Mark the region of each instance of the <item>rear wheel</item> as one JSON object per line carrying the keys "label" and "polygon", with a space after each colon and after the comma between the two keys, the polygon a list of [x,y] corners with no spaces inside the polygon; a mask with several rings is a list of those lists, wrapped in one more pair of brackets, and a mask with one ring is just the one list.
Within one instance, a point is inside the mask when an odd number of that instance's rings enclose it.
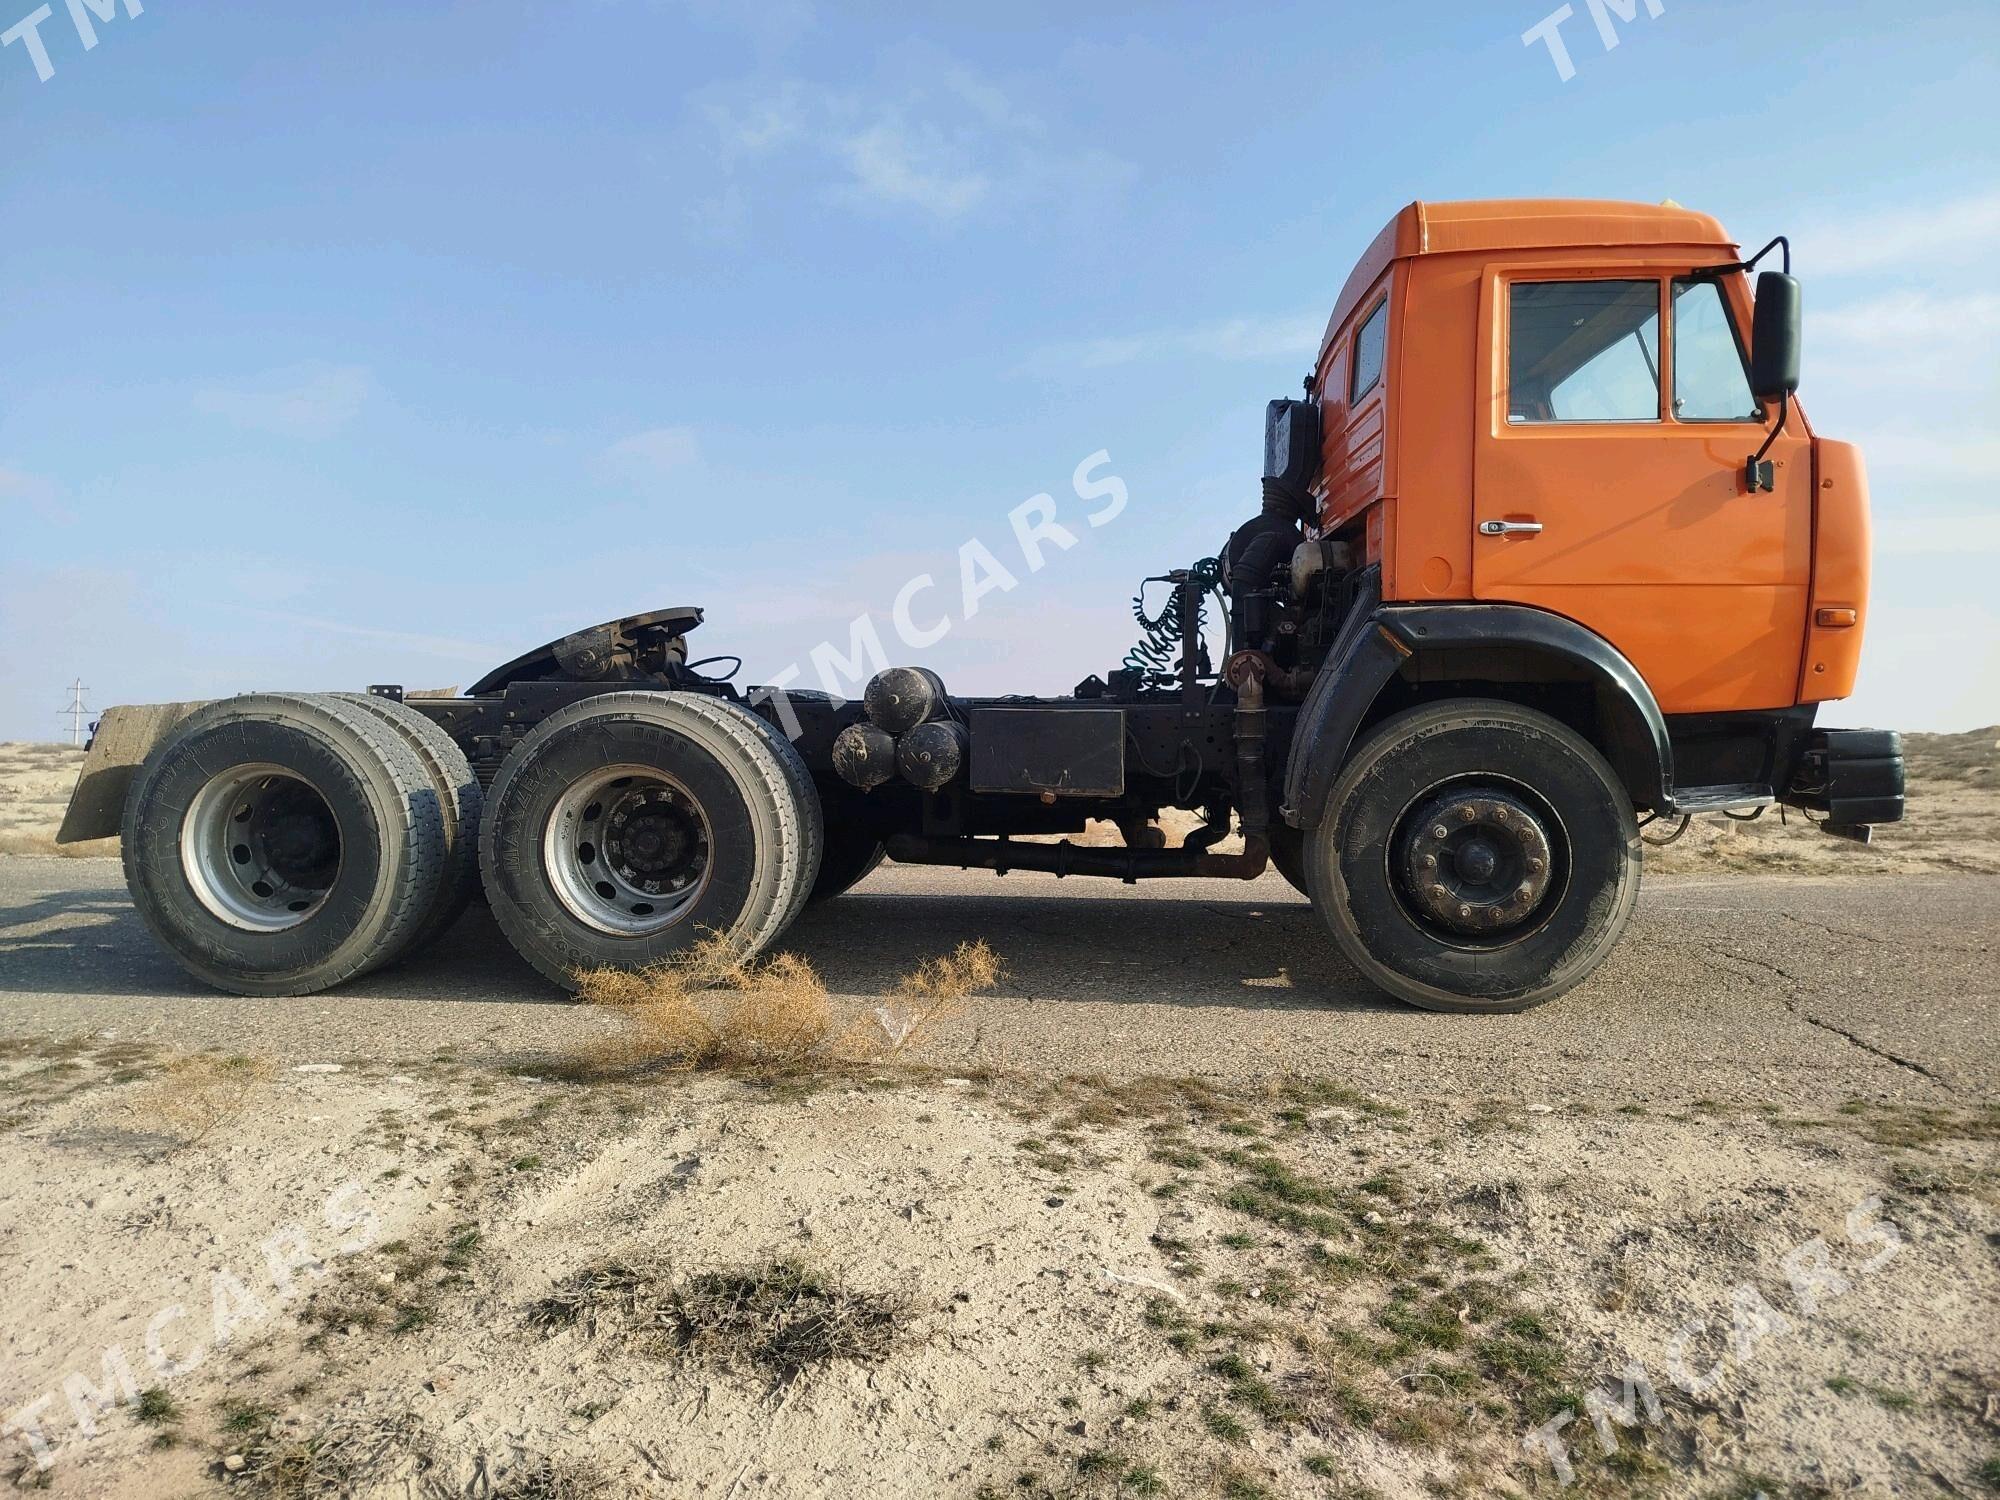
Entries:
{"label": "rear wheel", "polygon": [[331,696],[389,725],[426,768],[445,823],[446,869],[434,904],[408,951],[419,951],[450,928],[465,911],[479,888],[478,846],[484,794],[461,748],[440,725],[404,703],[370,694],[339,693]]}
{"label": "rear wheel", "polygon": [[754,955],[776,939],[803,903],[817,873],[821,838],[819,805],[798,752],[754,715],[727,702],[690,694],[622,692],[595,697],[552,716],[528,735],[503,764],[488,801],[480,864],[489,901],[508,940],[546,977],[574,989],[578,971],[598,967],[637,968],[672,957],[707,936],[720,936],[738,955]]}
{"label": "rear wheel", "polygon": [[303,694],[254,694],[213,704],[184,719],[150,754],[128,793],[122,830],[125,872],[136,908],[154,934],[192,974],[221,989],[251,995],[305,994],[324,989],[396,958],[408,948],[436,903],[448,862],[443,814],[424,765],[389,727],[334,698]]}
{"label": "rear wheel", "polygon": [[1373,982],[1407,1002],[1437,1011],[1514,1012],[1551,1000],[1578,984],[1615,945],[1637,900],[1642,849],[1629,796],[1598,752],[1567,727],[1543,714],[1501,701],[1464,699],[1419,708],[1383,723],[1356,749],[1333,789],[1321,825],[1306,838],[1307,875],[1317,909],[1350,960]]}

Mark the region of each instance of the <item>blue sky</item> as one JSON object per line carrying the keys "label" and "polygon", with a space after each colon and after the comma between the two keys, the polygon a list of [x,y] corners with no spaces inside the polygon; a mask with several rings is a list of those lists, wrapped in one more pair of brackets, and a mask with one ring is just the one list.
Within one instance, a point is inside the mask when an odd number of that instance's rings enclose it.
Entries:
{"label": "blue sky", "polygon": [[[1828,721],[1953,729],[2000,721],[2000,286],[2000,6],[1671,0],[1618,20],[1607,51],[1585,0],[1561,27],[1576,76],[1523,38],[1553,3],[1274,6],[725,4],[715,0],[259,5],[123,0],[52,0],[42,82],[25,33],[0,58],[0,738],[49,738],[73,676],[100,706],[273,686],[460,685],[529,644],[608,616],[674,602],[709,608],[694,645],[746,654],[753,680],[776,676],[871,611],[893,659],[892,600],[913,575],[937,579],[909,614],[953,627],[921,655],[960,690],[1060,691],[1123,654],[1135,580],[1207,553],[1254,507],[1262,402],[1294,391],[1350,263],[1391,211],[1410,199],[1553,194],[1678,201],[1716,213],[1747,243],[1790,232],[1808,298],[1805,404],[1819,430],[1865,444],[1878,517],[1876,610],[1861,690]],[[1077,542],[1028,572],[1007,517],[1038,492]],[[1099,451],[1130,502],[1098,528],[1071,475]],[[961,545],[976,538],[1015,580],[963,612]],[[0,31],[31,15],[32,0],[0,0]]]}

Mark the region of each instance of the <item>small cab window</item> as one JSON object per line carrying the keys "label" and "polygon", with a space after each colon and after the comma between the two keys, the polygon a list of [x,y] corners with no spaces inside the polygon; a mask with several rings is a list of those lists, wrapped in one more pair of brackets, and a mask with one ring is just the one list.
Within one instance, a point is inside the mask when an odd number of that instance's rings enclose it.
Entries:
{"label": "small cab window", "polygon": [[1350,404],[1357,402],[1380,382],[1384,363],[1386,343],[1387,301],[1386,296],[1375,308],[1356,334],[1354,360],[1350,391]]}
{"label": "small cab window", "polygon": [[1677,419],[1685,421],[1737,421],[1761,419],[1762,410],[1752,396],[1743,353],[1719,286],[1711,280],[1682,280],[1673,285],[1673,410]]}
{"label": "small cab window", "polygon": [[1648,421],[1659,420],[1660,285],[1653,281],[1580,281],[1516,283],[1510,287],[1508,420],[1512,423]]}

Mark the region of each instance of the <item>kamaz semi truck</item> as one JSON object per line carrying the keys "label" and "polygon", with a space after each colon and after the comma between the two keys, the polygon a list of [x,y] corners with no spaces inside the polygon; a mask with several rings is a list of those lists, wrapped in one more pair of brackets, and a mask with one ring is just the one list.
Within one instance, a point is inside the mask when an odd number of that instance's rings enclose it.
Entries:
{"label": "kamaz semi truck", "polygon": [[[1819,707],[1852,691],[1863,639],[1869,576],[1869,496],[1858,450],[1815,432],[1798,404],[1802,302],[1782,237],[1748,260],[1714,219],[1679,207],[1572,201],[1414,203],[1393,216],[1346,278],[1300,396],[1268,404],[1260,507],[1209,557],[1160,577],[1133,657],[1060,697],[962,697],[923,667],[881,672],[859,700],[741,688],[706,673],[687,647],[703,611],[671,607],[578,631],[495,668],[460,697],[264,692],[219,701],[113,709],[98,727],[61,836],[70,841],[120,833],[131,896],[151,932],[193,975],[224,990],[272,996],[319,991],[410,955],[482,897],[521,956],[558,985],[590,967],[653,965],[716,933],[746,956],[772,946],[808,902],[836,897],[881,861],[1101,877],[1255,879],[1271,866],[1302,893],[1360,973],[1407,1003],[1447,1011],[1518,1011],[1580,983],[1617,943],[1636,902],[1648,824],[1673,829],[1695,813],[1793,808],[1833,836],[1858,840],[1903,814],[1903,764],[1896,734],[1820,727]],[[1096,819],[1122,831],[1117,848],[1054,841]],[[1168,847],[1161,813],[1191,811],[1190,833]]]}

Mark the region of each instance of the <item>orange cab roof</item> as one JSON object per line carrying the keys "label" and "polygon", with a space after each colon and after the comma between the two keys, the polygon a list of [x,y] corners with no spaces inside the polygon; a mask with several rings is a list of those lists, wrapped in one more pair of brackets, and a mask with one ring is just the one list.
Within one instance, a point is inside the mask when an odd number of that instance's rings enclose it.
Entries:
{"label": "orange cab roof", "polygon": [[1672,205],[1654,205],[1604,200],[1518,199],[1408,204],[1385,226],[1355,265],[1332,314],[1320,350],[1321,357],[1360,300],[1394,260],[1430,254],[1588,246],[1615,247],[1681,245],[1733,250],[1737,247],[1714,217]]}

